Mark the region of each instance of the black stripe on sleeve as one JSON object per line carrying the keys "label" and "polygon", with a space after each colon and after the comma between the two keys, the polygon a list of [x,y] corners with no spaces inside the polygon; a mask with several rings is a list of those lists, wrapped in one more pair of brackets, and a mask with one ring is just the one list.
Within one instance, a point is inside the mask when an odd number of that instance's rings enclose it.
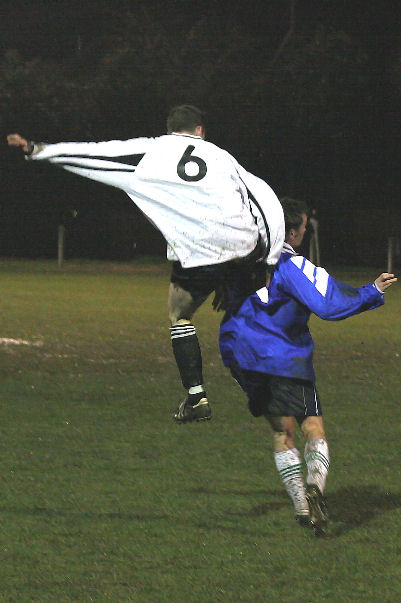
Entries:
{"label": "black stripe on sleeve", "polygon": [[135,173],[135,168],[122,168],[115,167],[117,168],[101,167],[95,167],[88,165],[81,165],[71,162],[56,162],[55,166],[56,165],[63,167],[73,167],[78,169],[82,169],[95,171],[114,172],[126,172]]}
{"label": "black stripe on sleeve", "polygon": [[[267,247],[264,256],[265,259],[267,257],[270,251],[271,243],[270,230],[268,224],[267,219],[259,203],[249,189],[246,187],[249,199],[253,202],[258,209],[262,217],[265,226],[267,241]],[[251,212],[252,214],[252,210],[250,207]]]}
{"label": "black stripe on sleeve", "polygon": [[87,159],[107,161],[110,162],[130,165],[137,166],[145,154],[138,154],[123,156],[116,157],[116,156],[109,157],[103,156],[85,155],[67,154],[64,153],[59,155],[55,155],[50,159],[56,158],[61,159],[65,158],[70,159],[76,158],[77,160],[82,159]]}

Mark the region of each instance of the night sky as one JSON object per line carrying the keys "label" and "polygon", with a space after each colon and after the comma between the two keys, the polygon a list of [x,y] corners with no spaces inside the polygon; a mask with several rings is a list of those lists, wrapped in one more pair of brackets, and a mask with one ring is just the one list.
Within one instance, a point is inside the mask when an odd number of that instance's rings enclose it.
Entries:
{"label": "night sky", "polygon": [[[363,262],[368,250],[355,244],[355,237],[371,236],[371,221],[399,223],[399,127],[401,42],[395,2],[296,1],[290,55],[273,60],[290,27],[290,1],[151,1],[146,3],[124,0],[90,2],[17,0],[1,3],[0,46],[4,74],[0,89],[2,139],[11,130],[50,141],[119,138],[163,133],[166,110],[174,102],[192,102],[205,108],[210,120],[208,138],[234,154],[246,168],[266,179],[280,196],[302,197],[317,209],[321,223],[326,257],[345,262]],[[2,145],[0,172],[3,184],[1,215],[4,229],[0,249],[1,255],[53,255],[55,224],[67,220],[71,208],[78,207],[81,220],[70,226],[71,255],[87,255],[123,259],[130,256],[130,237],[148,239],[151,232],[154,250],[163,254],[164,242],[141,220],[128,200],[113,191],[52,170],[27,167]],[[212,77],[207,66],[223,58],[231,42],[230,57]],[[323,45],[335,40],[332,51],[319,55],[319,31],[324,31]],[[125,34],[120,15],[130,13],[132,38]],[[316,60],[309,75],[307,56],[313,41]],[[90,224],[99,235],[80,240]],[[12,64],[3,62],[16,50],[19,56]],[[81,95],[88,81],[94,96]],[[6,237],[10,229],[18,229],[22,236]],[[28,66],[27,89],[20,71]],[[131,223],[131,230],[121,231],[121,223]],[[10,90],[18,90],[24,91],[10,100]],[[13,89],[13,68],[20,79]],[[123,58],[116,60],[116,51],[126,50]],[[143,244],[143,252],[151,251]]]}

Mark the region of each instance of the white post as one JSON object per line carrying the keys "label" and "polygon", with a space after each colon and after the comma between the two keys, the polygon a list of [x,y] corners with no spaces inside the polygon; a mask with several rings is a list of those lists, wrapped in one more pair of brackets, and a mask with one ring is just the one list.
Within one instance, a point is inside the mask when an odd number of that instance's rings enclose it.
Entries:
{"label": "white post", "polygon": [[312,233],[310,238],[309,251],[309,258],[311,262],[320,267],[320,258],[319,235],[318,231],[319,223],[317,219],[313,217],[310,217],[309,221],[312,228]]}
{"label": "white post", "polygon": [[59,269],[62,269],[64,260],[64,253],[65,231],[65,227],[61,225],[58,228],[58,265]]}
{"label": "white post", "polygon": [[394,237],[389,236],[391,237],[388,237],[387,256],[387,271],[388,273],[392,273],[393,264],[394,248]]}

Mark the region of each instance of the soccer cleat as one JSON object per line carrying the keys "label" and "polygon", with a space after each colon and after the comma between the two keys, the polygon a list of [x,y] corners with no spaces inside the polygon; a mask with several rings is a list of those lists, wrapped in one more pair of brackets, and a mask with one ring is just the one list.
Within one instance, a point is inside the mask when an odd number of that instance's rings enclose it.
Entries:
{"label": "soccer cleat", "polygon": [[328,513],[325,499],[317,485],[313,484],[308,484],[306,487],[306,496],[310,511],[310,517],[314,530],[316,536],[325,536],[327,532]]}
{"label": "soccer cleat", "polygon": [[198,422],[212,419],[211,418],[211,409],[206,397],[199,398],[199,396],[193,396],[189,395],[179,406],[173,415],[173,420],[178,423]]}
{"label": "soccer cleat", "polygon": [[298,522],[300,526],[308,528],[313,526],[311,519],[309,514],[297,514],[295,517],[296,521]]}

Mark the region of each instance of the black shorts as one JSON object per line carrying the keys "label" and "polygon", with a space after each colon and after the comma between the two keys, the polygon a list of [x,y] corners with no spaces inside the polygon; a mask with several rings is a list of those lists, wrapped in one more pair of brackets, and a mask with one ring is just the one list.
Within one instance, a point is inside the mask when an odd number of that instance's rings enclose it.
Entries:
{"label": "black shorts", "polygon": [[[239,272],[243,273],[244,279],[246,279],[251,270],[257,270],[261,281],[265,283],[265,277],[267,266],[263,263],[257,261],[260,257],[262,252],[260,242],[259,241],[254,250],[247,256],[226,262],[217,264],[188,268],[183,268],[179,261],[174,261],[170,281],[177,284],[183,289],[189,292],[193,299],[197,299],[208,296],[218,287],[226,281],[231,279],[233,275]],[[257,289],[252,289],[250,293]]]}
{"label": "black shorts", "polygon": [[322,411],[319,396],[314,383],[307,381],[278,376],[264,374],[259,372],[235,369],[231,369],[232,374],[247,395],[250,413],[256,417],[264,415],[297,417],[322,416]]}

